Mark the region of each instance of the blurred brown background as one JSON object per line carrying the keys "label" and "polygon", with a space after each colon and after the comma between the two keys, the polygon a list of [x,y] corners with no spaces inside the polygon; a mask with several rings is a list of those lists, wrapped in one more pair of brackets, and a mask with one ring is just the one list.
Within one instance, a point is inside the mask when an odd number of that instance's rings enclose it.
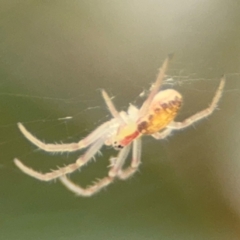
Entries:
{"label": "blurred brown background", "polygon": [[[61,240],[70,239],[132,239],[177,239],[221,240],[230,239],[240,239],[239,223],[240,209],[240,95],[239,91],[240,87],[240,40],[240,4],[236,1],[204,1],[196,0],[170,1],[158,0],[142,1],[132,0],[128,1],[104,0],[63,1],[1,0],[0,5],[0,206],[1,239],[57,239]],[[91,198],[78,198],[64,188],[59,182],[43,183],[26,176],[15,167],[12,161],[14,157],[18,157],[26,164],[44,172],[74,161],[80,153],[65,155],[52,155],[39,151],[22,136],[16,126],[16,122],[22,122],[35,135],[48,142],[60,141],[71,142],[82,138],[101,123],[109,119],[109,114],[98,90],[104,88],[113,96],[118,109],[125,110],[130,102],[140,105],[142,101],[139,94],[155,80],[158,69],[168,52],[175,52],[176,56],[170,68],[169,75],[174,77],[174,86],[164,84],[163,88],[174,87],[184,95],[184,105],[178,121],[208,106],[218,85],[220,76],[226,72],[227,84],[218,110],[210,117],[181,132],[176,132],[165,141],[157,141],[147,136],[143,142],[142,164],[139,172],[131,179],[125,182],[118,181],[104,191]],[[117,152],[104,147],[101,158],[71,176],[75,181],[83,185],[87,185],[97,178],[107,175],[108,158]],[[58,119],[72,115],[72,120]]]}

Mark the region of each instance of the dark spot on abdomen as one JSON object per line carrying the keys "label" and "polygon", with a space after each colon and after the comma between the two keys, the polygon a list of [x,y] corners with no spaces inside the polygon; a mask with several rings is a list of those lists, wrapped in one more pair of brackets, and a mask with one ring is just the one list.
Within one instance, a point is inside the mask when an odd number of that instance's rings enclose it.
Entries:
{"label": "dark spot on abdomen", "polygon": [[139,123],[138,127],[138,131],[142,133],[144,133],[144,131],[147,127],[148,126],[148,122],[144,121],[140,123]]}

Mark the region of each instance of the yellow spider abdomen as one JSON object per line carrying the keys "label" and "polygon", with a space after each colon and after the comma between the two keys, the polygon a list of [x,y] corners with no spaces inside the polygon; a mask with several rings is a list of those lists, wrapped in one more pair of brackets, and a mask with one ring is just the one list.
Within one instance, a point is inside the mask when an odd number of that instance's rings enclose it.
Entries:
{"label": "yellow spider abdomen", "polygon": [[158,93],[154,98],[151,105],[150,105],[148,113],[142,118],[140,120],[138,124],[138,130],[140,133],[149,135],[157,132],[166,127],[176,116],[181,106],[182,102],[182,97],[177,91],[170,89],[169,89]]}

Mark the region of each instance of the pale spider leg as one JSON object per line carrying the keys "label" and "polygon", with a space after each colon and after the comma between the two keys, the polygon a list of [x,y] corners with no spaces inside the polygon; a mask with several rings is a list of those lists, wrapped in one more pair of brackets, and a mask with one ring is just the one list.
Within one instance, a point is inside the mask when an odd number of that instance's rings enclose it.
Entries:
{"label": "pale spider leg", "polygon": [[82,187],[74,183],[68,178],[65,176],[63,176],[59,178],[59,179],[64,186],[69,190],[79,196],[88,197],[89,197],[97,193],[102,189],[109,185],[109,184],[113,182],[114,178],[108,177],[106,177],[100,180],[93,185],[86,188],[82,188]]}
{"label": "pale spider leg", "polygon": [[124,120],[123,119],[119,113],[116,109],[111,99],[107,93],[103,88],[102,90],[102,95],[107,106],[109,110],[113,117],[117,119],[118,120],[120,124],[124,124]]}
{"label": "pale spider leg", "polygon": [[173,130],[174,129],[168,128],[166,129],[161,132],[157,132],[151,135],[151,136],[157,140],[160,140],[165,138],[169,135],[170,135]]}
{"label": "pale spider leg", "polygon": [[123,148],[120,152],[116,159],[115,158],[112,164],[113,165],[108,174],[110,177],[114,177],[117,176],[117,175],[119,171],[122,167],[129,153],[131,146],[131,144],[129,144],[129,145]]}
{"label": "pale spider leg", "polygon": [[[83,196],[87,197],[91,196],[95,194],[110,184],[114,181],[116,175],[114,176],[109,176],[102,179],[101,179],[92,185],[86,188],[84,188],[74,183],[68,178],[65,175],[59,178],[59,179],[61,182],[66,188],[74,193],[79,196]],[[123,164],[129,152],[131,146],[129,145],[121,150],[116,158],[114,162],[112,162],[113,165],[110,171],[113,170],[115,171],[115,164],[123,163],[121,165]]]}
{"label": "pale spider leg", "polygon": [[[132,159],[131,166],[124,170],[120,170],[118,174],[118,178],[124,180],[132,176],[137,170],[141,162],[141,153],[142,149],[141,144],[141,139],[139,138],[133,141],[133,154]],[[153,137],[158,140],[161,139],[163,139],[169,135],[172,131],[172,129],[165,129],[164,131],[155,133],[151,135]]]}
{"label": "pale spider leg", "polygon": [[58,169],[51,172],[45,173],[41,173],[34,170],[30,168],[25,165],[19,160],[15,158],[14,162],[18,168],[26,174],[31,176],[42,181],[50,181],[54,179],[58,178],[62,176],[73,172],[81,167],[91,160],[103,145],[106,138],[103,137],[90,146],[88,150],[81,156],[77,159],[75,163],[70,164],[64,167]]}
{"label": "pale spider leg", "polygon": [[167,126],[167,128],[174,129],[180,129],[185,128],[202,119],[212,114],[214,110],[215,110],[220,99],[222,95],[223,90],[225,85],[225,82],[226,80],[224,75],[221,79],[219,86],[211,103],[209,107],[193,115],[181,122],[173,122]]}
{"label": "pale spider leg", "polygon": [[159,73],[155,82],[148,97],[144,103],[143,104],[140,110],[139,115],[140,117],[145,115],[148,112],[149,108],[150,105],[154,97],[157,93],[160,87],[165,76],[165,72],[166,72],[170,61],[173,56],[173,54],[169,54],[167,58],[164,61],[162,65],[159,70]]}
{"label": "pale spider leg", "polygon": [[122,180],[124,180],[130,177],[137,171],[139,166],[141,162],[141,156],[142,146],[141,148],[142,142],[140,138],[133,140],[133,148],[132,159],[131,166],[123,170],[120,170],[118,173],[118,178]]}
{"label": "pale spider leg", "polygon": [[[118,176],[119,179],[124,180],[130,177],[137,171],[140,164],[141,158],[141,139],[135,139],[133,143],[133,154],[131,166],[124,170],[119,171]],[[163,139],[169,135],[171,133],[172,129],[167,129],[160,133],[151,134],[156,139]]]}
{"label": "pale spider leg", "polygon": [[117,128],[119,125],[115,119],[113,119],[109,121],[104,123],[86,137],[83,139],[76,143],[67,143],[59,144],[45,143],[41,141],[34,136],[20,123],[18,123],[18,126],[23,135],[33,144],[37,146],[39,148],[47,152],[73,152],[79,150],[88,146],[104,135],[112,129],[110,128]]}

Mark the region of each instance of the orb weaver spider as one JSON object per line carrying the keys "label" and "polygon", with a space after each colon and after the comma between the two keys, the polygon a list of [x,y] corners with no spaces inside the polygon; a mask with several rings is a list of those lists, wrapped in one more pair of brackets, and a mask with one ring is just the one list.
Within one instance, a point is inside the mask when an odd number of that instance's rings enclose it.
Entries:
{"label": "orb weaver spider", "polygon": [[[112,119],[104,123],[86,137],[78,142],[74,143],[52,144],[43,142],[35,137],[20,123],[17,124],[22,133],[30,142],[46,152],[72,152],[87,148],[84,154],[82,155],[73,163],[53,171],[46,173],[40,173],[26,166],[19,159],[14,159],[14,162],[19,169],[30,176],[42,181],[50,181],[54,179],[59,179],[66,188],[78,195],[83,196],[91,196],[99,191],[111,183],[117,178],[123,180],[127,179],[137,171],[141,162],[141,137],[145,135],[149,135],[158,140],[166,138],[173,130],[177,130],[185,128],[213,113],[221,97],[225,83],[225,76],[222,77],[219,86],[209,107],[197,113],[181,122],[175,122],[174,119],[180,109],[182,102],[182,96],[176,91],[172,89],[163,90],[159,92],[159,89],[162,83],[171,58],[170,54],[165,60],[160,68],[159,73],[155,82],[151,87],[149,95],[143,104],[140,109],[131,104],[126,112],[124,111],[118,112],[115,107],[111,99],[106,92],[102,89],[102,96],[112,116]],[[110,158],[111,165],[107,177],[99,180],[89,187],[84,188],[72,182],[66,175],[72,173],[86,164],[94,157],[104,144],[112,147],[119,151],[118,156]],[[132,147],[132,158],[130,166],[124,169],[123,166]]]}

